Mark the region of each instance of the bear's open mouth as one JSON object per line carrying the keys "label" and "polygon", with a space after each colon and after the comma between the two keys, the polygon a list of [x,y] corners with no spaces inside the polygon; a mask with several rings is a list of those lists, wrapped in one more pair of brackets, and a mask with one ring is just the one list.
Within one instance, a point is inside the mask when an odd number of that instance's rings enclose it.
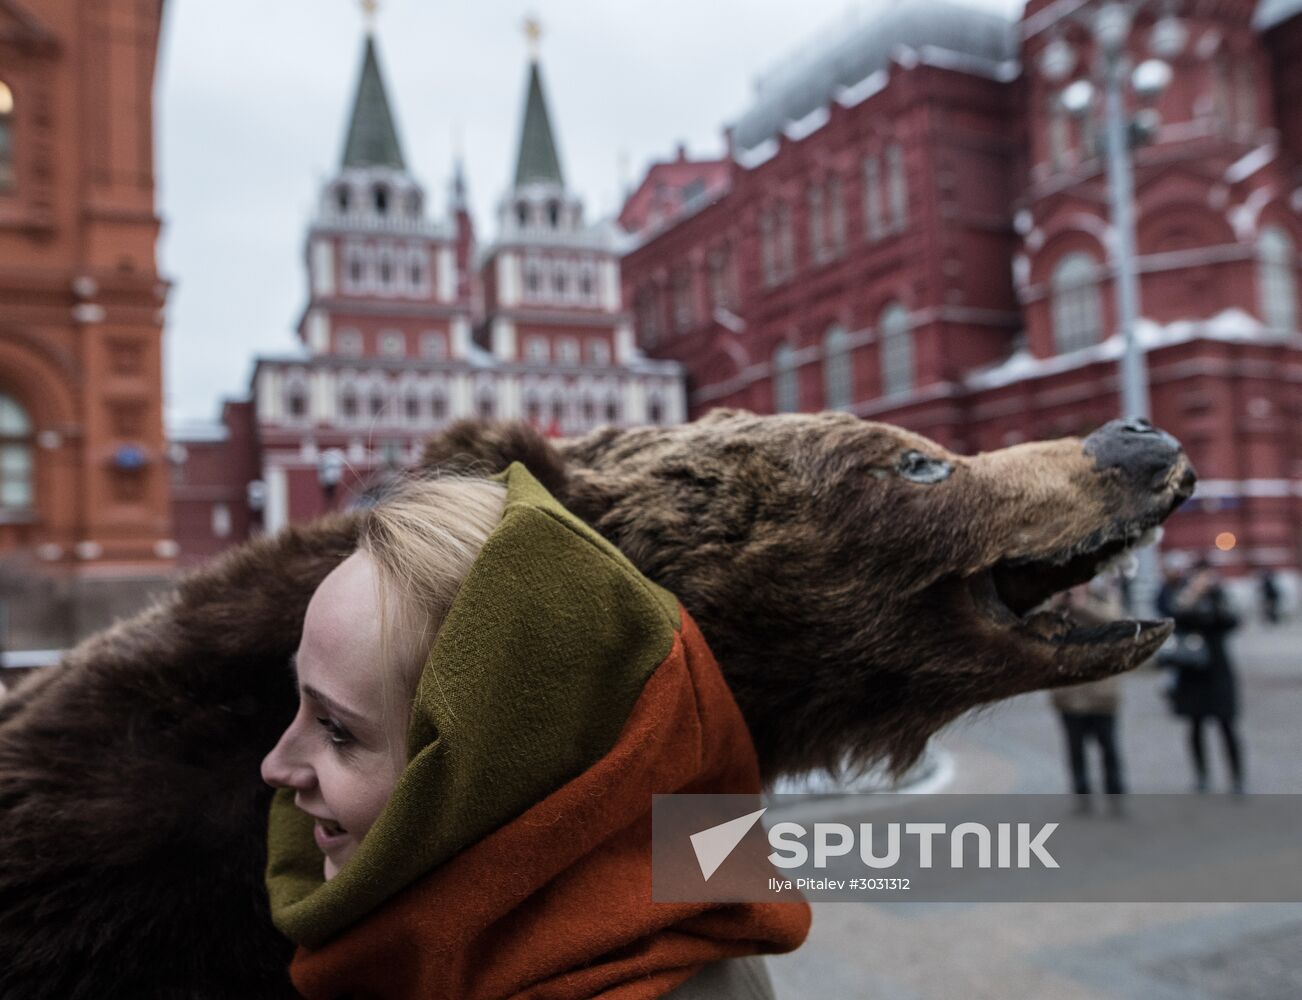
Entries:
{"label": "bear's open mouth", "polygon": [[1057,594],[1091,580],[1100,573],[1135,561],[1135,550],[1157,542],[1161,529],[1155,524],[1134,524],[1115,527],[1106,533],[1096,533],[1070,549],[1041,558],[1007,559],[970,579],[970,589],[978,607],[1003,627],[1012,628],[1029,639],[1050,643],[1059,647],[1114,647],[1117,654],[1116,670],[1128,669],[1152,654],[1171,632],[1171,622],[1164,620],[1145,621],[1129,619],[1089,624],[1076,621],[1066,609],[1035,610]]}

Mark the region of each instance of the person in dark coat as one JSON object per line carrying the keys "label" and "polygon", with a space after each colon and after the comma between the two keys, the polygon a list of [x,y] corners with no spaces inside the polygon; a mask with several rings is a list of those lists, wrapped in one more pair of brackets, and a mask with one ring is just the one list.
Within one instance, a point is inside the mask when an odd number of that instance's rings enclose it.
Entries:
{"label": "person in dark coat", "polygon": [[1162,570],[1162,582],[1155,597],[1155,608],[1160,617],[1174,618],[1174,602],[1176,596],[1186,581],[1182,568],[1174,563],[1168,563]]}
{"label": "person in dark coat", "polygon": [[1235,726],[1238,706],[1236,679],[1226,645],[1227,635],[1240,624],[1213,569],[1200,563],[1173,598],[1171,612],[1175,622],[1177,640],[1189,647],[1205,649],[1202,665],[1184,665],[1178,669],[1172,697],[1174,713],[1189,720],[1189,745],[1197,791],[1208,790],[1208,774],[1204,734],[1208,720],[1214,720],[1221,733],[1234,791],[1244,791],[1244,766],[1241,742]]}
{"label": "person in dark coat", "polygon": [[1269,624],[1278,624],[1280,620],[1279,607],[1280,591],[1273,572],[1268,567],[1261,571],[1259,578],[1259,588],[1262,611],[1265,622]]}

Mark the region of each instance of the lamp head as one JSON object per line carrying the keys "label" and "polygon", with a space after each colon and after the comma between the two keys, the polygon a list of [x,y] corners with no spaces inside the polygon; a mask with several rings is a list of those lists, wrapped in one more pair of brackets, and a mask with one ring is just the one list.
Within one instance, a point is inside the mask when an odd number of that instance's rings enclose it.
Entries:
{"label": "lamp head", "polygon": [[1040,55],[1039,66],[1041,73],[1053,83],[1059,83],[1067,78],[1076,65],[1077,57],[1074,48],[1062,37],[1056,37],[1045,46]]}
{"label": "lamp head", "polygon": [[1152,27],[1149,38],[1149,49],[1157,56],[1164,59],[1172,59],[1179,55],[1188,39],[1189,31],[1185,24],[1178,17],[1168,13],[1160,18]]}
{"label": "lamp head", "polygon": [[1122,52],[1129,35],[1133,14],[1129,6],[1119,2],[1107,2],[1097,12],[1093,21],[1093,31],[1095,39],[1109,57],[1115,57]]}
{"label": "lamp head", "polygon": [[1145,101],[1156,101],[1171,83],[1173,72],[1169,63],[1159,59],[1149,59],[1139,64],[1132,73],[1131,82],[1136,94]]}
{"label": "lamp head", "polygon": [[1088,113],[1093,103],[1095,88],[1090,81],[1081,79],[1075,81],[1064,89],[1060,96],[1062,107],[1072,116],[1078,118],[1082,117]]}

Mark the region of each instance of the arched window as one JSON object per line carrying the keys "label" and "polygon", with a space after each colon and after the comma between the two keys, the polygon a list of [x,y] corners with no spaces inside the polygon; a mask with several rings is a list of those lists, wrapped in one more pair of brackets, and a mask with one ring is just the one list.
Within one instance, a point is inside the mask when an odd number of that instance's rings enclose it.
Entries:
{"label": "arched window", "polygon": [[839,257],[844,253],[846,240],[846,227],[844,203],[844,188],[840,176],[829,179],[827,187],[828,213],[828,233],[829,251],[832,256]]}
{"label": "arched window", "polygon": [[773,373],[774,408],[777,413],[798,412],[800,407],[798,375],[793,350],[790,345],[783,343],[774,352],[772,365]]}
{"label": "arched window", "polygon": [[774,212],[770,210],[762,213],[759,218],[759,231],[761,251],[762,274],[764,285],[768,286],[777,282],[779,272],[775,228],[775,217]]}
{"label": "arched window", "polygon": [[829,409],[845,409],[852,403],[852,374],[849,338],[845,330],[839,326],[834,326],[827,331],[824,340],[824,389],[825,393],[824,406]]}
{"label": "arched window", "polygon": [[892,303],[883,310],[880,320],[882,387],[884,396],[910,391],[914,388],[914,370],[910,323],[908,313],[900,303]]}
{"label": "arched window", "polygon": [[826,257],[826,234],[824,210],[824,193],[820,184],[814,183],[809,186],[806,193],[809,231],[810,257],[815,263],[820,262]]}
{"label": "arched window", "polygon": [[443,333],[432,331],[422,334],[420,344],[421,357],[426,360],[439,361],[445,360],[447,356],[447,344]]}
{"label": "arched window", "polygon": [[647,418],[649,423],[654,424],[658,424],[662,423],[664,410],[661,398],[657,395],[652,395],[649,400],[647,406]]}
{"label": "arched window", "polygon": [[1294,332],[1298,330],[1298,295],[1296,251],[1287,233],[1280,226],[1269,226],[1262,231],[1258,240],[1258,281],[1262,318],[1268,327],[1279,332]]}
{"label": "arched window", "polygon": [[559,202],[553,200],[548,203],[547,208],[548,219],[552,228],[558,228],[560,220],[560,206]]}
{"label": "arched window", "polygon": [[1235,82],[1237,126],[1242,129],[1255,129],[1257,125],[1257,110],[1259,95],[1253,64],[1247,55],[1235,61],[1236,78]]}
{"label": "arched window", "polygon": [[340,416],[345,420],[354,420],[358,414],[358,397],[355,389],[351,386],[345,386],[340,390],[339,405]]}
{"label": "arched window", "polygon": [[1102,316],[1095,262],[1089,254],[1081,252],[1067,254],[1054,268],[1051,281],[1052,291],[1052,320],[1055,345],[1058,353],[1065,353],[1097,343],[1102,339]]}
{"label": "arched window", "polygon": [[681,265],[675,270],[672,282],[675,328],[678,333],[684,333],[692,327],[695,317],[692,275],[688,265]]}
{"label": "arched window", "polygon": [[525,339],[525,359],[528,364],[547,364],[550,359],[550,344],[547,338],[543,336],[530,336]]}
{"label": "arched window", "polygon": [[14,104],[14,97],[11,89],[4,81],[0,81],[0,191],[5,191],[13,187],[15,176],[13,160],[12,135]]}
{"label": "arched window", "polygon": [[645,346],[650,347],[655,346],[659,338],[659,298],[655,285],[645,285],[636,295],[636,312],[641,335],[641,343]]}
{"label": "arched window", "polygon": [[907,206],[908,198],[903,148],[899,143],[890,145],[886,150],[891,224],[894,230],[903,230],[907,224],[908,210]]}
{"label": "arched window", "polygon": [[1070,123],[1067,111],[1062,102],[1061,92],[1055,91],[1048,94],[1046,104],[1047,136],[1047,148],[1050,167],[1056,170],[1064,165],[1070,144]]}
{"label": "arched window", "polygon": [[308,394],[306,386],[300,382],[293,382],[288,386],[286,402],[288,415],[294,419],[301,419],[307,415],[308,407]]}
{"label": "arched window", "polygon": [[479,418],[487,420],[494,418],[496,411],[496,401],[494,393],[491,388],[486,387],[480,391],[477,403],[477,410]]}
{"label": "arched window", "polygon": [[363,338],[360,331],[349,329],[339,331],[336,335],[336,341],[338,352],[342,355],[352,357],[362,356],[364,348]]}
{"label": "arched window", "polygon": [[379,215],[386,215],[389,204],[389,191],[386,185],[378,184],[373,187],[373,202],[375,210]]}
{"label": "arched window", "polygon": [[789,278],[795,273],[795,258],[794,235],[792,223],[792,215],[790,207],[785,201],[778,205],[777,212],[777,231],[781,279]]}
{"label": "arched window", "polygon": [[25,510],[33,507],[33,446],[31,422],[25,409],[12,397],[0,393],[0,510]]}
{"label": "arched window", "polygon": [[340,212],[347,212],[350,206],[350,192],[348,186],[344,184],[340,184],[335,191],[336,203],[337,207]]}
{"label": "arched window", "polygon": [[1234,106],[1234,93],[1230,55],[1222,48],[1216,55],[1213,62],[1213,89],[1214,106],[1218,124],[1222,131],[1227,132],[1233,128]]}
{"label": "arched window", "polygon": [[885,230],[881,191],[881,170],[879,157],[875,154],[865,157],[863,175],[864,193],[865,230],[869,239],[875,241],[881,238]]}
{"label": "arched window", "polygon": [[593,338],[587,344],[589,363],[595,366],[608,366],[611,361],[611,353],[610,344],[605,340]]}
{"label": "arched window", "polygon": [[541,271],[541,261],[535,256],[525,257],[524,266],[525,287],[531,298],[540,294],[542,286]]}

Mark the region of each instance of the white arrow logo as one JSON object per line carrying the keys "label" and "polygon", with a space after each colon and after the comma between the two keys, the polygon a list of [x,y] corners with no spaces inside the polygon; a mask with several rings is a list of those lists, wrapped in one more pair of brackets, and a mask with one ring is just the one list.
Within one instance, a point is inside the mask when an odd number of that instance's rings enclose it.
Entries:
{"label": "white arrow logo", "polygon": [[727,858],[767,809],[762,808],[754,812],[701,831],[690,836],[703,877],[707,882]]}

